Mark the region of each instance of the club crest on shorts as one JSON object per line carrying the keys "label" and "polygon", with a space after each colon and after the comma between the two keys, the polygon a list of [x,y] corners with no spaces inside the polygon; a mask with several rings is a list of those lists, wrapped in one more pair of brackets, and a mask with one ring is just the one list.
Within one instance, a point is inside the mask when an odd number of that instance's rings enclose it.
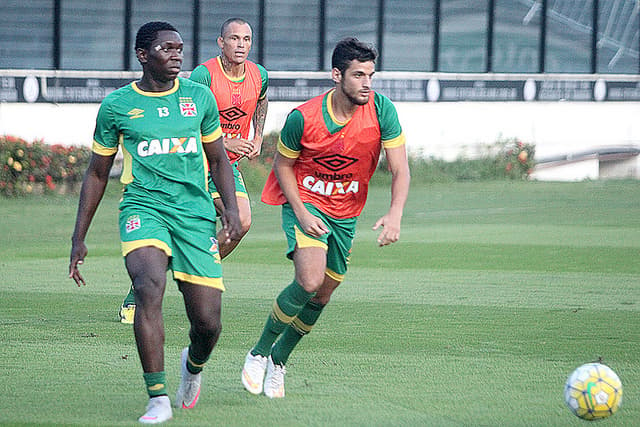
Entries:
{"label": "club crest on shorts", "polygon": [[211,244],[212,244],[209,250],[212,254],[214,261],[217,265],[221,263],[221,256],[220,258],[218,243],[215,237],[210,237]]}
{"label": "club crest on shorts", "polygon": [[125,227],[127,233],[131,232],[135,230],[140,229],[141,225],[140,217],[137,215],[132,215],[127,218]]}
{"label": "club crest on shorts", "polygon": [[210,242],[211,240],[212,245],[209,250],[211,252],[218,252],[218,246],[217,241],[215,237],[210,237]]}

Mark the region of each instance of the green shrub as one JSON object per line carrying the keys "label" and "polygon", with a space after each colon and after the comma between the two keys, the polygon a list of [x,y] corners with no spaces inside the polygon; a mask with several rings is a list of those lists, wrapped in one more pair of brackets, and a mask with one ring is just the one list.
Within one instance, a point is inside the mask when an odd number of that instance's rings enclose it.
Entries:
{"label": "green shrub", "polygon": [[[12,136],[0,136],[0,195],[10,196],[56,192],[61,189],[74,188],[81,182],[92,151],[86,147],[55,145],[48,145],[41,141],[28,142]],[[447,161],[433,157],[424,156],[421,152],[411,154],[408,159],[413,183],[441,183],[465,181],[516,180],[527,179],[534,165],[535,145],[522,142],[516,139],[504,139],[485,147],[484,154],[478,158],[470,159],[461,157],[453,161]],[[276,152],[279,133],[273,132],[264,136],[261,155],[257,159],[240,161],[240,168],[249,190],[259,192],[263,185],[272,167],[273,159]],[[372,185],[389,183],[390,177],[386,160],[383,155],[372,181]]]}
{"label": "green shrub", "polygon": [[[519,180],[526,180],[534,167],[535,145],[513,138],[499,140],[495,143],[484,147],[484,153],[478,158],[470,159],[461,157],[453,161],[447,161],[433,157],[428,157],[419,152],[411,154],[408,159],[413,183],[442,183],[466,181]],[[260,191],[272,166],[274,156],[276,152],[279,135],[276,131],[264,136],[261,156],[256,159],[241,162],[240,167],[248,187],[252,191]],[[372,179],[372,185],[390,183],[390,175],[384,154]]]}
{"label": "green shrub", "polygon": [[20,138],[5,135],[0,137],[0,194],[7,196],[18,196],[33,193],[40,193],[59,192],[63,189],[74,188],[77,183],[81,182],[92,151],[86,147],[81,147],[57,145],[49,145],[40,140],[28,142]]}
{"label": "green shrub", "polygon": [[[517,180],[527,180],[534,166],[535,145],[522,142],[516,139],[505,139],[484,147],[484,153],[477,158],[471,159],[460,157],[453,161],[447,161],[433,157],[424,156],[421,152],[411,154],[408,159],[413,183],[442,183],[466,181]],[[383,154],[372,183],[388,183],[390,176],[386,160]]]}

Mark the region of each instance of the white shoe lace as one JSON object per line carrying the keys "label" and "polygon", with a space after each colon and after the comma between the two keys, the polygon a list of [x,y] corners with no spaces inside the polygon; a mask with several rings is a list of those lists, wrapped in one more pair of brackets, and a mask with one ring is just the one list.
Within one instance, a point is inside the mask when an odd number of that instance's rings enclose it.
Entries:
{"label": "white shoe lace", "polygon": [[183,391],[184,389],[183,399],[187,401],[184,403],[190,403],[194,399],[197,394],[201,384],[201,374],[193,374],[188,371],[186,377],[184,381],[184,386]]}
{"label": "white shoe lace", "polygon": [[274,391],[279,391],[284,388],[284,377],[286,373],[286,368],[282,365],[277,364],[273,364],[273,368],[268,377],[269,382],[268,386],[269,390]]}

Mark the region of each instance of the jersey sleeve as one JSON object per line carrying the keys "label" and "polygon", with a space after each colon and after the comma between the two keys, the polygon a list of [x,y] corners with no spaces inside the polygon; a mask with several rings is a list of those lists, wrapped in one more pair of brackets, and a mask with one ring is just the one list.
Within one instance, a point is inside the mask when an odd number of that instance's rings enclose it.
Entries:
{"label": "jersey sleeve", "polygon": [[120,131],[112,111],[112,103],[110,102],[111,98],[107,97],[101,104],[97,115],[96,126],[94,132],[92,151],[97,154],[104,156],[111,156],[118,152],[118,146],[120,139]]}
{"label": "jersey sleeve", "polygon": [[201,124],[202,143],[208,143],[213,142],[222,136],[222,132],[219,119],[219,113],[215,99],[213,95],[209,89],[202,88],[204,103],[204,117]]}
{"label": "jersey sleeve", "polygon": [[211,81],[211,75],[209,71],[206,66],[201,64],[196,67],[192,72],[189,77],[189,79],[196,82],[204,85],[211,88],[212,79]]}
{"label": "jersey sleeve", "polygon": [[304,128],[304,118],[302,114],[299,110],[293,110],[287,117],[287,118],[281,132],[278,144],[278,152],[285,157],[294,159],[298,157],[302,148],[301,142]]}
{"label": "jersey sleeve", "polygon": [[375,104],[380,126],[382,144],[386,148],[392,148],[404,145],[405,143],[405,137],[400,124],[395,106],[390,99],[383,95],[376,92],[375,95]]}
{"label": "jersey sleeve", "polygon": [[269,83],[268,74],[267,70],[261,65],[260,64],[256,64],[259,70],[261,75],[262,85],[261,91],[259,96],[259,100],[261,100],[265,98],[267,94],[268,86]]}

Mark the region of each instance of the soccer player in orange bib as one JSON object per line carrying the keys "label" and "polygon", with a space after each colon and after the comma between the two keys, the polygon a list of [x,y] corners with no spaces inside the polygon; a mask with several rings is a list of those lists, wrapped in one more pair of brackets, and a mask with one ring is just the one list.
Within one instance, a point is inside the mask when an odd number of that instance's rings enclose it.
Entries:
{"label": "soccer player in orange bib", "polygon": [[383,227],[377,238],[378,245],[383,246],[396,242],[399,238],[404,205],[408,195],[410,177],[404,138],[395,107],[389,99],[370,88],[377,54],[373,47],[354,38],[348,38],[339,42],[333,51],[331,76],[336,88],[299,106],[290,113],[282,129],[273,168],[263,189],[262,202],[282,206],[282,224],[288,243],[287,257],[293,260],[295,273],[293,281],[277,297],[258,341],[246,356],[242,374],[242,383],[249,393],[266,395],[271,398],[282,398],[285,394],[284,383],[285,365],[291,353],[302,337],[310,332],[334,291],[344,279],[358,218],[366,202],[369,181],[374,172],[383,147],[392,176],[390,209],[373,226],[374,231]]}
{"label": "soccer player in orange bib", "polygon": [[[252,45],[252,29],[248,22],[241,18],[230,18],[223,23],[217,42],[222,54],[209,60],[194,69],[190,78],[211,88],[217,102],[226,151],[233,167],[236,184],[236,194],[244,237],[251,225],[251,214],[249,198],[241,175],[238,169],[238,161],[244,157],[251,159],[257,157],[261,152],[264,125],[268,107],[267,91],[268,87],[268,73],[264,67],[247,59]],[[220,244],[220,254],[223,259],[236,248],[241,240],[234,240],[227,244]],[[224,207],[214,185],[212,193],[216,209],[220,214]],[[253,123],[253,137],[249,140]]]}

